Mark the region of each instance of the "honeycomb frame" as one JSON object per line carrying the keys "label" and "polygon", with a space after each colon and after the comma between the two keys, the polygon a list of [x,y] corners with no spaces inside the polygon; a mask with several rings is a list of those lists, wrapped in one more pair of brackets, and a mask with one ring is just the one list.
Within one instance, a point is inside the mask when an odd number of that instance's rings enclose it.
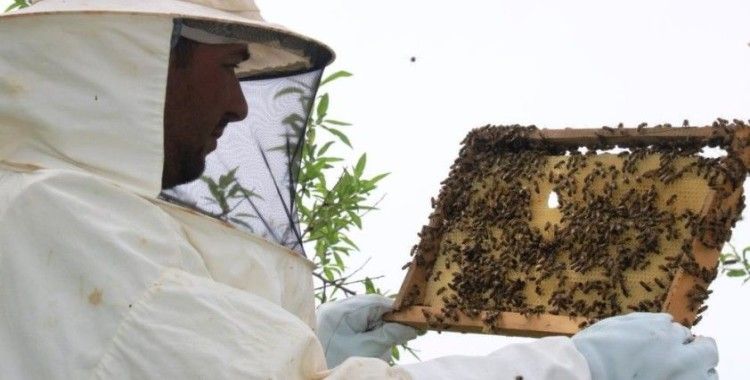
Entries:
{"label": "honeycomb frame", "polygon": [[[429,299],[426,289],[434,279],[438,245],[443,236],[435,234],[445,222],[444,216],[439,210],[443,195],[443,190],[436,202],[436,210],[420,234],[421,242],[412,252],[414,256],[395,302],[395,312],[386,316],[387,320],[403,323],[419,328],[451,331],[493,333],[508,335],[537,337],[551,335],[572,335],[593,321],[584,316],[511,310],[500,311],[484,310],[453,310],[446,316],[443,306]],[[649,146],[719,146],[727,151],[726,159],[741,164],[743,176],[750,164],[750,127],[740,121],[728,122],[719,118],[712,126],[672,128],[668,125],[647,128],[641,125],[636,128],[618,128],[548,130],[525,127],[525,133],[514,137],[519,152],[536,149],[540,146],[557,151],[557,156],[565,151],[584,147],[589,149],[634,148]],[[678,321],[687,326],[697,323],[701,311],[706,309],[699,306],[709,294],[701,295],[696,305],[696,289],[706,289],[715,276],[722,242],[706,243],[706,238],[693,237],[690,250],[696,265],[690,270],[680,267],[674,270],[671,281],[666,286],[664,301],[656,311],[668,312]],[[741,185],[710,190],[701,201],[699,216],[706,219],[718,211],[742,209],[742,182]],[[471,138],[474,131],[467,138],[462,154],[472,150],[479,143]],[[712,231],[724,238],[731,229],[731,224]],[[441,316],[442,320],[436,321],[434,316]]]}

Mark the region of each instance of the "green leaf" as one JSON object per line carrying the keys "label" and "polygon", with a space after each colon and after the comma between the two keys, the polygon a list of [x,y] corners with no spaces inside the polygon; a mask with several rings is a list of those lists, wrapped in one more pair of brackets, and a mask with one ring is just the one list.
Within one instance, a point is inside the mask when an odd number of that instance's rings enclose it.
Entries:
{"label": "green leaf", "polygon": [[329,98],[328,94],[323,94],[320,98],[316,109],[317,115],[317,123],[320,124],[324,118],[326,116],[329,104]]}
{"label": "green leaf", "polygon": [[731,269],[727,272],[727,276],[730,277],[741,277],[746,275],[747,273],[745,270],[741,269]]}
{"label": "green leaf", "polygon": [[340,256],[337,252],[333,251],[332,254],[336,263],[336,266],[342,269],[345,269],[345,264]]}
{"label": "green leaf", "polygon": [[362,229],[362,223],[361,219],[356,213],[349,211],[348,213],[352,220],[359,229]]}
{"label": "green leaf", "polygon": [[297,122],[298,123],[304,123],[305,121],[301,116],[295,113],[291,114],[283,119],[282,122],[284,124],[295,126]]}
{"label": "green leaf", "polygon": [[26,0],[15,0],[14,3],[9,6],[5,9],[5,13],[15,9],[19,9],[28,7],[29,5]]}
{"label": "green leaf", "polygon": [[318,162],[330,163],[331,162],[338,162],[343,161],[343,159],[338,157],[319,157]]}
{"label": "green leaf", "polygon": [[322,146],[318,153],[321,156],[325,154],[333,143],[335,142],[333,141],[329,141]]}
{"label": "green leaf", "polygon": [[357,162],[355,167],[354,169],[354,173],[357,178],[361,177],[364,171],[366,164],[367,159],[366,154],[367,153],[363,153]]}
{"label": "green leaf", "polygon": [[365,287],[366,294],[370,294],[377,293],[376,290],[376,289],[372,281],[369,277],[366,277],[363,282],[363,283]]}
{"label": "green leaf", "polygon": [[358,246],[351,240],[347,236],[343,235],[342,234],[341,240],[352,247],[357,250],[360,250]]}
{"label": "green leaf", "polygon": [[249,199],[250,198],[256,198],[260,200],[263,200],[264,198],[258,194],[251,190],[247,189],[243,187],[240,187],[240,190],[244,197]]}
{"label": "green leaf", "polygon": [[201,178],[207,185],[212,196],[213,196],[217,203],[220,202],[224,195],[220,192],[219,187],[213,179],[209,177],[202,177]]}
{"label": "green leaf", "polygon": [[229,184],[231,181],[231,179],[226,175],[222,175],[219,177],[218,186],[221,190],[222,189],[226,188]]}
{"label": "green leaf", "polygon": [[238,213],[234,216],[247,218],[254,219],[258,219],[258,216],[252,214],[244,213]]}
{"label": "green leaf", "polygon": [[234,183],[234,184],[227,193],[227,197],[231,198],[242,197],[237,194],[242,191],[243,188],[238,183]]}
{"label": "green leaf", "polygon": [[332,249],[333,251],[340,252],[347,256],[348,256],[351,250],[350,248],[339,246],[336,246],[332,247]]}
{"label": "green leaf", "polygon": [[232,183],[236,181],[236,179],[235,174],[238,168],[234,168],[225,174],[220,176],[218,184],[219,188],[223,189],[227,187]]}
{"label": "green leaf", "polygon": [[353,124],[346,122],[330,119],[326,119],[325,122],[325,123],[340,126],[350,126]]}
{"label": "green leaf", "polygon": [[288,87],[278,92],[274,97],[274,99],[276,99],[282,96],[289,94],[293,94],[295,93],[303,95],[305,94],[305,90],[295,87]]}
{"label": "green leaf", "polygon": [[392,173],[384,173],[376,176],[371,179],[370,180],[371,183],[375,184],[384,178],[391,174]]}
{"label": "green leaf", "polygon": [[200,180],[207,184],[208,187],[217,187],[216,183],[215,182],[211,177],[205,176],[201,176]]}
{"label": "green leaf", "polygon": [[325,177],[326,176],[320,176],[319,181],[320,188],[324,190],[327,189],[327,181]]}
{"label": "green leaf", "polygon": [[347,77],[351,77],[353,75],[352,74],[346,71],[341,70],[341,71],[336,72],[326,77],[326,78],[322,80],[319,86],[322,86],[335,80],[341,78]]}
{"label": "green leaf", "polygon": [[254,231],[254,229],[246,222],[238,218],[231,217],[230,220],[233,223],[241,225],[251,231]]}
{"label": "green leaf", "polygon": [[339,140],[351,148],[352,148],[351,142],[350,141],[348,137],[342,132],[337,129],[332,128],[328,128],[326,127],[325,129],[339,138]]}
{"label": "green leaf", "polygon": [[400,355],[399,350],[397,346],[393,346],[391,349],[391,356],[392,356],[394,360],[400,360]]}

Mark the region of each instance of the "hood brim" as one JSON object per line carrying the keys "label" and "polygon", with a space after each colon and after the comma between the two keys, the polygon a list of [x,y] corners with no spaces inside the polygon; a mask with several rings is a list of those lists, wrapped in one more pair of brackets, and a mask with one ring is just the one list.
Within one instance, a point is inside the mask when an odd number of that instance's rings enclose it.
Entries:
{"label": "hood brim", "polygon": [[220,10],[197,4],[175,0],[143,1],[101,0],[95,1],[73,0],[44,0],[29,7],[0,16],[0,18],[11,17],[32,17],[37,15],[58,14],[87,14],[96,13],[107,14],[146,15],[169,18],[173,20],[183,20],[205,26],[210,25],[233,37],[247,42],[252,58],[241,65],[237,73],[243,79],[262,79],[292,75],[318,70],[332,63],[336,57],[334,51],[324,43],[276,24],[265,21],[258,12],[245,12],[237,13]]}

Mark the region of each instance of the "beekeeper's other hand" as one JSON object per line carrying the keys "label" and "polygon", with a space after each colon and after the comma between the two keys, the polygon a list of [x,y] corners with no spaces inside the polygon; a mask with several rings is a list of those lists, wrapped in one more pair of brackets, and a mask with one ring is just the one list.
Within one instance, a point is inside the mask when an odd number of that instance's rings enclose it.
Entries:
{"label": "beekeeper's other hand", "polygon": [[694,337],[689,329],[673,321],[671,315],[663,313],[632,313],[625,315],[605,319],[581,331],[572,338],[574,344],[588,362],[593,380],[646,379],[665,379],[683,380],[719,379],[714,368],[718,362],[718,351],[713,339],[706,337]]}
{"label": "beekeeper's other hand", "polygon": [[411,327],[396,323],[384,323],[382,319],[383,314],[392,310],[393,300],[379,295],[370,294],[351,297],[343,300],[322,304],[317,311],[317,335],[323,347],[329,368],[333,368],[351,356],[379,358],[387,361],[390,357],[391,346],[404,343],[417,337],[417,331]]}

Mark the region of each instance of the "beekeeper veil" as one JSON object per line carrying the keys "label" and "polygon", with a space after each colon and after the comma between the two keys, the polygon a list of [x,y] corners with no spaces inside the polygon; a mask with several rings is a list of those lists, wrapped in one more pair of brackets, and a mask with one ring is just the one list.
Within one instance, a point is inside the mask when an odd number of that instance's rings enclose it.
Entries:
{"label": "beekeeper veil", "polygon": [[[162,196],[169,200],[180,202],[227,221],[239,228],[303,253],[302,238],[295,206],[296,181],[306,122],[321,77],[322,67],[314,67],[298,45],[298,51],[281,50],[278,37],[261,30],[236,29],[219,24],[197,20],[181,20],[176,23],[175,34],[202,43],[237,43],[265,35],[270,44],[249,43],[250,60],[243,62],[237,70],[248,106],[247,119],[228,125],[214,152],[206,157],[206,169],[202,177],[191,183],[165,191]],[[280,62],[284,64],[271,71],[267,70]]]}
{"label": "beekeeper veil", "polygon": [[248,42],[250,59],[242,63],[237,70],[243,92],[248,103],[248,118],[228,125],[214,152],[206,157],[206,169],[202,177],[194,182],[165,191],[163,198],[182,203],[227,221],[239,228],[303,253],[302,238],[295,205],[296,183],[306,122],[321,76],[323,60],[329,60],[331,55],[322,57],[320,52],[305,52],[307,46],[262,29],[243,28],[201,20],[182,19],[175,23],[175,40],[179,36],[202,43],[217,44]]}

